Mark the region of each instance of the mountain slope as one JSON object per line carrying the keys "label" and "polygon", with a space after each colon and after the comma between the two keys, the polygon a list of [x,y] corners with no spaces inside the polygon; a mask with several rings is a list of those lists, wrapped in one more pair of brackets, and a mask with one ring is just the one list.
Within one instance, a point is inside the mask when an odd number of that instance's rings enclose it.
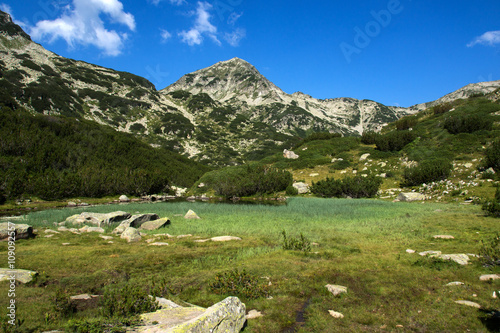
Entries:
{"label": "mountain slope", "polygon": [[374,101],[343,98],[319,100],[302,93],[287,94],[267,79],[253,66],[244,60],[235,58],[186,75],[167,88],[157,91],[151,82],[139,76],[61,57],[34,43],[22,29],[13,23],[9,15],[0,11],[0,102],[14,109],[24,107],[33,114],[58,115],[91,120],[119,131],[130,133],[154,147],[163,147],[177,152],[198,161],[213,165],[240,164],[250,160],[255,160],[291,147],[299,140],[314,132],[328,132],[346,135],[359,135],[367,131],[378,131],[381,127],[406,115],[414,114],[426,106],[407,108],[387,106]]}
{"label": "mountain slope", "polygon": [[[359,135],[368,130],[377,130],[386,123],[396,120],[405,115],[413,113],[412,110],[396,107],[388,107],[376,102],[366,100],[362,101],[350,98],[341,98],[322,100],[315,99],[308,95],[298,92],[291,95],[285,93],[262,75],[257,69],[247,62],[237,57],[227,61],[220,62],[212,66],[185,75],[175,83],[160,92],[166,94],[176,91],[187,91],[193,94],[206,93],[213,99],[230,104],[241,112],[252,114],[255,119],[266,120],[281,132],[287,134],[302,133],[320,130],[334,132],[338,132],[348,135]],[[277,111],[274,116],[268,117],[272,110]],[[291,108],[293,112],[285,112]]]}

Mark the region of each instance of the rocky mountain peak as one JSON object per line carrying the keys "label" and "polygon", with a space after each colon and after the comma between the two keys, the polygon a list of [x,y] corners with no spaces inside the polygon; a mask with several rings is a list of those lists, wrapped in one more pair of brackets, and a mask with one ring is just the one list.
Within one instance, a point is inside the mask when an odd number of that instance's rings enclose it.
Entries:
{"label": "rocky mountain peak", "polygon": [[31,40],[30,36],[24,32],[22,28],[18,25],[13,22],[12,19],[11,15],[5,12],[1,11],[0,12],[0,33],[10,35],[8,36],[15,37],[20,36],[29,40]]}
{"label": "rocky mountain peak", "polygon": [[185,75],[176,82],[163,90],[164,93],[180,90],[188,91],[194,94],[206,93],[214,99],[221,101],[227,101],[236,98],[241,101],[244,101],[250,105],[255,105],[271,101],[281,100],[280,95],[286,94],[266,78],[252,65],[246,61],[237,57],[226,61],[219,62],[209,67]]}

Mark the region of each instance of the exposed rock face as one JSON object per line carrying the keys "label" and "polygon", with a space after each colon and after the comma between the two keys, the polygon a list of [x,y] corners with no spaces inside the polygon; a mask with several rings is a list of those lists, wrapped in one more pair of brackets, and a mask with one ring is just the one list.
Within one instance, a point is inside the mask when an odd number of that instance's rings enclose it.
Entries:
{"label": "exposed rock face", "polygon": [[217,242],[224,242],[236,240],[238,241],[242,239],[240,237],[230,236],[217,236],[219,237],[215,237],[211,238],[212,241]]}
{"label": "exposed rock face", "polygon": [[[26,239],[34,237],[33,231],[32,227],[26,224],[18,224],[10,223],[10,227],[11,229],[13,224],[14,225],[15,239]],[[9,229],[9,222],[3,222],[5,223],[0,223],[0,240],[4,240],[8,239],[12,231],[10,230]]]}

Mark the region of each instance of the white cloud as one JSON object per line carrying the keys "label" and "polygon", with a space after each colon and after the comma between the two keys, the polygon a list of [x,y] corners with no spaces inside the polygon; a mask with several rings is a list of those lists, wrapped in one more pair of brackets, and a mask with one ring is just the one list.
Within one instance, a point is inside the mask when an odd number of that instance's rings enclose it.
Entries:
{"label": "white cloud", "polygon": [[238,28],[231,33],[225,33],[224,39],[232,46],[234,47],[239,46],[239,42],[246,36],[246,30],[244,29]]}
{"label": "white cloud", "polygon": [[165,42],[172,37],[172,34],[166,30],[162,29],[161,30],[161,34],[162,42]]}
{"label": "white cloud", "polygon": [[4,11],[5,12],[10,14],[12,18],[12,11],[11,7],[8,4],[2,3],[0,5],[0,10]]}
{"label": "white cloud", "polygon": [[467,45],[468,47],[472,47],[478,44],[483,45],[489,46],[493,46],[499,44],[500,44],[500,31],[489,31],[480,36],[475,38],[472,42]]}
{"label": "white cloud", "polygon": [[203,41],[203,36],[206,35],[213,40],[216,44],[221,45],[221,43],[217,37],[217,27],[210,23],[211,16],[209,12],[212,7],[212,5],[206,2],[198,2],[196,12],[192,14],[196,16],[195,25],[188,31],[181,31],[179,34],[183,42],[184,42],[191,46],[196,45],[200,45]]}
{"label": "white cloud", "polygon": [[134,16],[124,11],[123,4],[118,0],[73,0],[72,6],[68,6],[63,14],[58,18],[54,20],[47,20],[39,21],[35,26],[30,29],[31,36],[37,41],[47,37],[51,43],[60,38],[65,40],[71,48],[77,45],[93,45],[102,50],[107,55],[112,56],[116,56],[120,54],[123,47],[123,43],[127,38],[127,34],[106,29],[105,24],[101,17],[103,13],[111,23],[118,23],[126,26],[129,30],[134,31],[136,26]]}

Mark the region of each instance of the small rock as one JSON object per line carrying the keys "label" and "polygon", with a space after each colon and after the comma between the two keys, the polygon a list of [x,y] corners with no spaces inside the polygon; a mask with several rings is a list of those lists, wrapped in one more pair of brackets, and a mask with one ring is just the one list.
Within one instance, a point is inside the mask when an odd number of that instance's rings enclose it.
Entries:
{"label": "small rock", "polygon": [[498,274],[490,274],[488,275],[484,275],[480,276],[480,280],[483,281],[496,280],[500,279],[500,275]]}
{"label": "small rock", "polygon": [[448,286],[460,286],[465,284],[463,282],[459,282],[458,281],[454,282],[451,282],[445,285]]}
{"label": "small rock", "polygon": [[455,262],[461,265],[467,265],[469,260],[470,260],[468,256],[465,254],[441,254],[443,255],[438,255],[437,257],[444,260],[450,260]]}
{"label": "small rock", "polygon": [[241,238],[233,236],[218,236],[220,237],[215,237],[211,238],[212,241],[217,242],[223,242],[235,240],[241,240]]}
{"label": "small rock", "polygon": [[119,201],[122,202],[130,202],[130,200],[126,195],[122,195],[119,197]]}
{"label": "small rock", "polygon": [[63,246],[67,246],[71,244],[69,243],[62,243]]}
{"label": "small rock", "polygon": [[426,199],[425,195],[419,193],[409,192],[403,192],[399,194],[397,198],[398,200],[404,202],[421,201],[426,200]]}
{"label": "small rock", "polygon": [[188,234],[184,235],[178,235],[177,237],[178,239],[191,237],[194,235]]}
{"label": "small rock", "polygon": [[481,307],[482,306],[477,303],[473,302],[470,301],[460,300],[459,301],[455,301],[455,303],[468,306],[471,307],[477,308],[480,309]]}
{"label": "small rock", "polygon": [[184,217],[186,219],[200,219],[200,218],[193,210],[189,210]]}
{"label": "small rock", "polygon": [[155,243],[150,243],[149,246],[167,246],[170,244],[163,242],[153,242]]}
{"label": "small rock", "polygon": [[337,296],[343,293],[347,293],[347,287],[342,286],[338,285],[333,285],[329,284],[325,286],[328,290],[330,292],[335,296]]}
{"label": "small rock", "polygon": [[86,232],[90,233],[91,232],[105,233],[105,230],[103,228],[99,227],[88,227],[86,230]]}
{"label": "small rock", "polygon": [[212,239],[197,239],[199,240],[194,240],[194,242],[198,243],[202,243],[210,241]]}
{"label": "small rock", "polygon": [[360,161],[365,161],[370,155],[371,154],[367,153],[362,155],[361,156],[359,160]]}
{"label": "small rock", "polygon": [[249,319],[253,319],[258,318],[263,316],[264,315],[260,312],[256,310],[250,310],[246,316],[247,321]]}
{"label": "small rock", "polygon": [[416,251],[411,249],[407,249],[406,252],[407,253],[412,254],[416,252]]}
{"label": "small rock", "polygon": [[50,229],[47,229],[43,232],[46,233],[59,234],[60,232]]}
{"label": "small rock", "polygon": [[332,317],[340,319],[344,318],[344,315],[342,313],[331,310],[328,310],[329,313]]}
{"label": "small rock", "polygon": [[312,177],[316,177],[319,176],[319,173],[312,173],[308,176]]}
{"label": "small rock", "polygon": [[443,253],[440,251],[423,251],[425,252],[420,252],[419,255],[422,256],[432,255],[433,256],[440,255]]}
{"label": "small rock", "polygon": [[68,202],[67,205],[69,207],[77,207],[77,203],[73,202]]}
{"label": "small rock", "polygon": [[114,238],[111,236],[100,235],[99,237],[103,239],[104,240],[110,240]]}
{"label": "small rock", "polygon": [[36,275],[38,275],[38,273],[34,271],[20,269],[16,269],[0,268],[0,281],[10,281],[11,276],[14,275],[16,281],[20,282],[25,284],[31,282]]}
{"label": "small rock", "polygon": [[54,234],[49,234],[51,235],[46,235],[45,238],[50,238],[54,236]]}
{"label": "small rock", "polygon": [[436,235],[432,237],[435,239],[455,239],[455,237],[450,235]]}

